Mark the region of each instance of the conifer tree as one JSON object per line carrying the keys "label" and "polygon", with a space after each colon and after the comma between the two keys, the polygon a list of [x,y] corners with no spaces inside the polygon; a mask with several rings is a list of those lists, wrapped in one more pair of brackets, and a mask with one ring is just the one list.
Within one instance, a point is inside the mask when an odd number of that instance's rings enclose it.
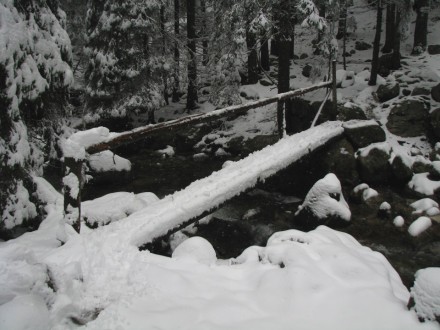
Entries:
{"label": "conifer tree", "polygon": [[[44,143],[37,142],[43,138],[42,133],[45,126],[49,127],[56,117],[62,115],[61,111],[67,96],[67,90],[73,81],[71,67],[71,48],[69,38],[64,28],[65,14],[58,6],[58,1],[45,2],[32,0],[1,0],[0,5],[0,48],[0,201],[0,233],[30,220],[36,216],[36,207],[31,201],[29,173],[32,170],[41,174],[44,157],[43,151]],[[31,131],[37,139],[30,138]]]}

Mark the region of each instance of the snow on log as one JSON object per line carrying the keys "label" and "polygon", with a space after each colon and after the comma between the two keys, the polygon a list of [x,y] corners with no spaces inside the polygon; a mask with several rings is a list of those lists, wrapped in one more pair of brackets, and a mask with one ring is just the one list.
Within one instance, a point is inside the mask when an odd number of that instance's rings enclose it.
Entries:
{"label": "snow on log", "polygon": [[246,158],[233,163],[203,179],[195,181],[186,188],[171,195],[131,215],[123,221],[111,224],[103,229],[116,233],[122,239],[126,239],[132,244],[139,246],[149,243],[172,232],[193,220],[243,192],[255,186],[258,182],[263,181],[334,138],[343,134],[342,122],[327,122],[321,125],[283,139],[276,143],[250,155]]}

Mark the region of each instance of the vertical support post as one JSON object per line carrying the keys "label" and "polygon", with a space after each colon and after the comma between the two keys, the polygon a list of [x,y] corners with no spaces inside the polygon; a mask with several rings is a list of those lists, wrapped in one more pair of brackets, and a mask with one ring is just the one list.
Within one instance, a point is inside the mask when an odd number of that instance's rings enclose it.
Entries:
{"label": "vertical support post", "polygon": [[64,218],[66,223],[70,224],[74,228],[76,232],[80,233],[81,223],[81,190],[83,181],[82,179],[83,159],[78,160],[71,157],[65,157],[64,164],[64,176],[63,180],[64,192]]}
{"label": "vertical support post", "polygon": [[333,109],[334,113],[337,113],[337,89],[336,70],[336,60],[333,60],[332,63],[332,93]]}

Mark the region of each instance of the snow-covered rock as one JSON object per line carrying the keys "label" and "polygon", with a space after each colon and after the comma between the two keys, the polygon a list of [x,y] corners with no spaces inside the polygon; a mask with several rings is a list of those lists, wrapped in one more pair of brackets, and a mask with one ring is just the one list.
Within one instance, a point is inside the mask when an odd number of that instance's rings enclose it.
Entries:
{"label": "snow-covered rock", "polygon": [[108,150],[95,154],[90,155],[89,160],[89,164],[91,169],[96,172],[111,172],[131,171],[131,163],[130,161],[115,154],[109,150]]}
{"label": "snow-covered rock", "polygon": [[397,227],[401,227],[403,226],[405,222],[403,217],[401,216],[396,216],[393,221],[393,224]]}
{"label": "snow-covered rock", "polygon": [[427,320],[436,320],[440,322],[440,267],[431,267],[424,269],[418,270],[415,276],[415,280],[414,285],[411,289],[411,296],[414,301],[414,309],[420,319]]}
{"label": "snow-covered rock", "polygon": [[316,182],[306,196],[303,204],[299,207],[294,219],[295,223],[308,228],[313,228],[320,224],[326,223],[330,225],[338,226],[345,225],[351,220],[351,213],[342,193],[340,181],[338,179],[333,173],[329,173],[322,179]]}
{"label": "snow-covered rock", "polygon": [[140,210],[158,201],[159,199],[155,194],[147,192],[145,193],[137,194],[126,192],[116,192],[95,199],[90,201],[86,201],[82,203],[82,216],[88,224],[92,226],[92,227],[105,225],[111,222],[120,220],[135,212]]}
{"label": "snow-covered rock", "polygon": [[417,219],[409,226],[408,231],[411,236],[415,237],[419,235],[425,231],[430,227],[431,227],[432,223],[431,219],[423,216],[424,217],[420,217]]}
{"label": "snow-covered rock", "polygon": [[418,173],[417,175],[416,173],[408,184],[409,188],[421,194],[421,195],[430,196],[434,195],[437,190],[440,189],[440,181],[433,181],[428,178],[429,174],[430,173]]}
{"label": "snow-covered rock", "polygon": [[215,250],[211,244],[205,239],[201,237],[195,236],[183,241],[181,244],[176,247],[172,255],[173,258],[180,259],[190,259],[206,265],[211,265],[215,263],[217,259]]}

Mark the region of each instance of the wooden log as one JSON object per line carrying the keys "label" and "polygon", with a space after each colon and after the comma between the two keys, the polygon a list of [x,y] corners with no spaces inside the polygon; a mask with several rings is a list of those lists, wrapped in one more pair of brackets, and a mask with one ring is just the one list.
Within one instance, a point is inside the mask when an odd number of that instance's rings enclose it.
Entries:
{"label": "wooden log", "polygon": [[89,147],[87,149],[88,154],[93,154],[129,143],[137,141],[151,135],[159,133],[168,130],[173,130],[182,128],[191,124],[192,125],[200,123],[207,122],[232,115],[243,114],[250,110],[281,101],[287,100],[307,93],[315,90],[332,86],[332,81],[328,82],[323,82],[312,86],[291,91],[279,94],[275,96],[241,105],[236,105],[204,114],[198,114],[185,117],[158,124],[145,126],[129,131],[121,133],[109,140]]}
{"label": "wooden log", "polygon": [[68,157],[65,157],[64,162],[64,171],[65,175],[63,179],[64,191],[64,218],[66,223],[71,225],[79,234],[81,226],[81,189],[83,181],[82,178],[83,161]]}

